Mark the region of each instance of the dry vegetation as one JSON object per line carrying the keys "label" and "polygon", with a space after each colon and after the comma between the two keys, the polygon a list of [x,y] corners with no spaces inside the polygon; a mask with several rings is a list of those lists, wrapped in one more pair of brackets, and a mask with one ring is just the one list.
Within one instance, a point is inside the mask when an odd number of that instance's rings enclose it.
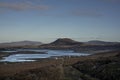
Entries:
{"label": "dry vegetation", "polygon": [[110,52],[100,53],[85,57],[70,57],[72,58],[66,57],[55,60],[56,59],[43,59],[36,62],[17,63],[0,63],[0,80],[120,80],[120,51],[112,51],[114,52]]}

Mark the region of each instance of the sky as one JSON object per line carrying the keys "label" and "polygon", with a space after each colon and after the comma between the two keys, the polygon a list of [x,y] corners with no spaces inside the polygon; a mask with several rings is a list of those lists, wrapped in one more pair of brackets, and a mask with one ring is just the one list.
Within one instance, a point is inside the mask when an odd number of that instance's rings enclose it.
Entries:
{"label": "sky", "polygon": [[0,43],[3,42],[21,41],[25,40],[36,41],[40,41],[45,43],[53,41],[58,38],[71,38],[78,41],[100,40],[107,41],[120,41],[120,0],[0,0]]}

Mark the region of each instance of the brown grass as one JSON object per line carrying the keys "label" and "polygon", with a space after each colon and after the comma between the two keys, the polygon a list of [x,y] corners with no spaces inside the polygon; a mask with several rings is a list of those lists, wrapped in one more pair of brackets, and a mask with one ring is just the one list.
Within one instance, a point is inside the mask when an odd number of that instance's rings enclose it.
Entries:
{"label": "brown grass", "polygon": [[[58,80],[62,79],[64,75],[62,74],[66,74],[63,72],[66,71],[66,70],[63,71],[64,67],[66,68],[67,66],[67,68],[72,65],[78,62],[87,62],[104,58],[112,57],[118,55],[119,55],[120,52],[116,51],[118,52],[109,52],[98,54],[93,55],[84,57],[83,56],[79,57],[74,57],[68,58],[70,57],[64,57],[64,59],[62,58],[56,60],[54,59],[42,59],[36,62],[32,62],[18,63],[0,63],[0,80],[6,80],[8,78],[13,78],[9,80],[34,80],[32,79],[36,76],[35,80],[36,79],[41,80]],[[75,72],[73,71],[71,75],[74,75]],[[70,72],[67,72],[67,74],[70,74],[71,70]],[[79,74],[82,74],[80,73],[77,71]],[[68,79],[63,78],[66,80]],[[76,75],[78,74],[75,74],[75,76]],[[74,79],[74,76],[73,77]]]}

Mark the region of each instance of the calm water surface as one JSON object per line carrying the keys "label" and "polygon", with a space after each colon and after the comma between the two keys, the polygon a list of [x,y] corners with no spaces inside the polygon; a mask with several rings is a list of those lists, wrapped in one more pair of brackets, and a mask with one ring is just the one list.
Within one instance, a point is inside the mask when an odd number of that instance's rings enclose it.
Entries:
{"label": "calm water surface", "polygon": [[90,54],[82,53],[77,53],[71,50],[48,50],[34,49],[17,49],[19,50],[11,51],[3,51],[5,52],[9,52],[13,53],[11,52],[24,51],[30,51],[41,52],[45,52],[45,54],[41,54],[37,53],[39,54],[35,53],[31,54],[32,53],[28,54],[30,53],[25,54],[21,53],[17,54],[12,54],[6,57],[5,57],[1,60],[0,61],[1,62],[23,62],[27,61],[25,62],[30,61],[35,61],[35,59],[48,58],[55,57],[56,58],[62,56],[86,56]]}

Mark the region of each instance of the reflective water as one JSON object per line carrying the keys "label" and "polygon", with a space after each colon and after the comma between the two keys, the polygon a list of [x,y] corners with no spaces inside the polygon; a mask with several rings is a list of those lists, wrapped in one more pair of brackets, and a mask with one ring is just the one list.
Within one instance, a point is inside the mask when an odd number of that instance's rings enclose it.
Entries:
{"label": "reflective water", "polygon": [[[46,58],[54,57],[65,56],[86,56],[90,54],[82,53],[77,53],[73,51],[69,50],[47,50],[33,49],[18,49],[20,50],[10,51],[10,52],[24,51],[30,51],[41,52],[45,52],[45,54],[35,54],[37,53],[30,54],[32,53],[28,54],[30,53],[25,54],[21,53],[17,54],[12,54],[7,57],[5,57],[1,60],[0,61],[1,62],[20,62],[31,61],[35,61],[35,59]],[[9,51],[3,51],[5,52],[9,52]]]}

